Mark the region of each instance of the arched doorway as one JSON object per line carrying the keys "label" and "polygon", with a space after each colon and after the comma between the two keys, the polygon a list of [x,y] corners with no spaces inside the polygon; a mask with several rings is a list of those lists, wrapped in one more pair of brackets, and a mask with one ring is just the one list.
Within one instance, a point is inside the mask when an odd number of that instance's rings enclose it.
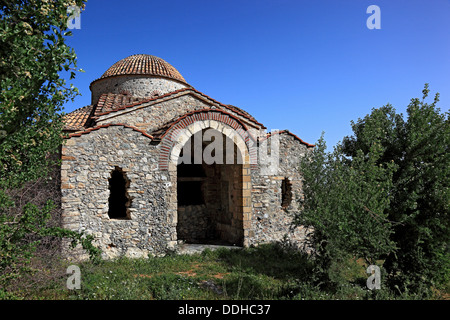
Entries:
{"label": "arched doorway", "polygon": [[188,243],[195,243],[233,245],[243,246],[244,235],[243,216],[244,211],[243,196],[243,179],[244,167],[241,153],[233,141],[221,132],[211,128],[196,131],[182,147],[178,158],[177,173],[177,238]]}

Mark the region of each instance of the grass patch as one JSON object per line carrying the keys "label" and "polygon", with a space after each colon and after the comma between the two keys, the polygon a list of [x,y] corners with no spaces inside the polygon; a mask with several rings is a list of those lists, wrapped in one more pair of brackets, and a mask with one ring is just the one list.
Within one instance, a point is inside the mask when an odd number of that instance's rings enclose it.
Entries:
{"label": "grass patch", "polygon": [[[368,290],[365,286],[365,266],[358,261],[351,261],[342,268],[343,275],[348,281],[332,291],[321,289],[311,281],[313,266],[307,255],[278,244],[266,244],[254,248],[205,250],[201,254],[185,255],[177,255],[171,254],[164,257],[141,259],[122,258],[114,260],[102,261],[98,264],[87,262],[78,264],[81,271],[81,290],[67,290],[66,283],[68,276],[60,272],[61,276],[45,284],[15,294],[28,299],[135,300],[218,300],[222,299],[253,300],[332,299],[391,299],[396,298],[387,291],[379,290],[375,293]],[[60,268],[67,268],[67,264]]]}

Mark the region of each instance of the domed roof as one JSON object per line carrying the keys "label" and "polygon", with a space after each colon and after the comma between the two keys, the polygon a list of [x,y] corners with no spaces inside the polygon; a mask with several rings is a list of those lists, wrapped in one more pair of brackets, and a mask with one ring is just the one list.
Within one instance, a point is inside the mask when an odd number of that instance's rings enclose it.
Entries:
{"label": "domed roof", "polygon": [[185,79],[182,76],[174,67],[161,58],[152,55],[142,54],[135,54],[137,55],[132,55],[117,62],[110,67],[99,79],[120,75],[146,75],[161,76],[177,80],[186,83]]}

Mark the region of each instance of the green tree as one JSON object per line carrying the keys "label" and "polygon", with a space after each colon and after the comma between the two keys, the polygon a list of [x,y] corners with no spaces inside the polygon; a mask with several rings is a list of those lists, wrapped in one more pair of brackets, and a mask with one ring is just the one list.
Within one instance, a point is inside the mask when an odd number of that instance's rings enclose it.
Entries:
{"label": "green tree", "polygon": [[374,137],[367,154],[359,151],[351,158],[344,156],[341,144],[337,145],[332,152],[326,152],[326,145],[322,136],[316,145],[308,161],[302,161],[301,172],[303,177],[304,197],[301,213],[296,216],[295,223],[307,227],[311,230],[308,245],[311,247],[316,267],[315,275],[320,277],[316,281],[333,285],[341,281],[338,270],[342,263],[351,257],[364,258],[367,264],[376,264],[376,260],[381,256],[392,252],[395,246],[390,239],[393,226],[387,218],[385,211],[390,205],[392,184],[392,175],[395,170],[395,164],[389,163],[380,165],[378,162],[382,154],[381,140]]}
{"label": "green tree", "polygon": [[385,211],[389,220],[395,222],[394,231],[391,235],[391,239],[399,249],[388,255],[384,264],[389,274],[389,285],[401,291],[407,290],[418,293],[423,288],[429,288],[449,281],[450,268],[448,246],[450,234],[449,225],[449,203],[450,155],[449,151],[450,139],[449,113],[441,113],[437,106],[440,94],[436,94],[433,103],[425,103],[429,92],[429,87],[426,83],[422,99],[413,98],[407,108],[407,119],[405,120],[402,114],[397,114],[391,104],[375,110],[372,113],[352,124],[354,135],[343,139],[343,150],[346,155],[353,156],[361,151],[366,155],[370,154],[369,148],[373,140],[373,133],[379,133],[382,137],[383,150],[378,163],[382,165],[393,161],[398,168],[393,177],[392,201]]}
{"label": "green tree", "polygon": [[50,202],[40,207],[33,204],[24,204],[19,214],[13,214],[11,209],[18,206],[14,198],[10,196],[10,191],[21,188],[28,182],[47,176],[52,165],[56,163],[52,155],[57,154],[63,141],[62,127],[63,123],[62,106],[75,96],[78,90],[71,85],[67,85],[60,73],[69,72],[72,80],[77,72],[75,51],[65,43],[65,38],[71,34],[67,29],[68,14],[66,9],[70,6],[84,6],[85,0],[66,1],[62,0],[0,0],[0,166],[0,284],[4,284],[11,278],[19,276],[27,264],[36,245],[36,241],[26,241],[30,234],[37,235],[55,234],[85,241],[80,235],[56,228],[46,228],[45,225],[53,206]]}

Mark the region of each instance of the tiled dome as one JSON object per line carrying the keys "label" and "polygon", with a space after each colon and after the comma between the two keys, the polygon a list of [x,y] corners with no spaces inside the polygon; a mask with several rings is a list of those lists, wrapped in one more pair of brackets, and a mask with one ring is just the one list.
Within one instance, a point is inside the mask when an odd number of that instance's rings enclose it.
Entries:
{"label": "tiled dome", "polygon": [[174,67],[159,57],[145,54],[136,54],[123,59],[117,62],[113,65],[102,75],[100,79],[113,76],[122,75],[148,75],[161,76],[177,80],[186,83],[185,79],[182,76]]}

